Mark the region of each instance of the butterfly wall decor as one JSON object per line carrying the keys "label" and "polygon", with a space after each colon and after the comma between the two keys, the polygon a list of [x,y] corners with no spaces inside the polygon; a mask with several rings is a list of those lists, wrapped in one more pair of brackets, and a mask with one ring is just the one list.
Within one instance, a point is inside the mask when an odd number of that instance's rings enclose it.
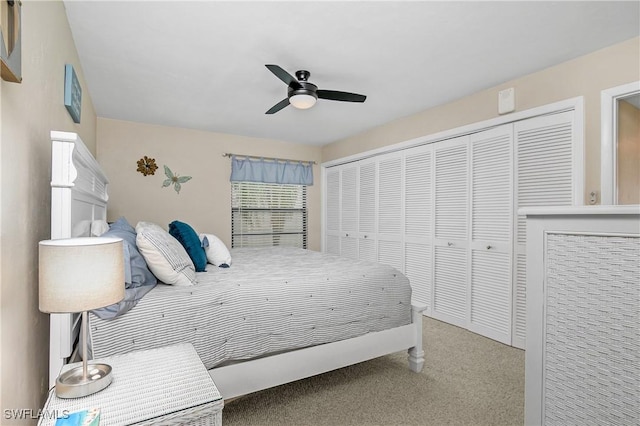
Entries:
{"label": "butterfly wall decor", "polygon": [[167,187],[171,185],[175,185],[174,186],[175,191],[179,194],[181,189],[181,185],[188,181],[193,177],[189,176],[179,176],[175,174],[165,165],[164,166],[165,174],[167,178],[163,183],[162,188]]}

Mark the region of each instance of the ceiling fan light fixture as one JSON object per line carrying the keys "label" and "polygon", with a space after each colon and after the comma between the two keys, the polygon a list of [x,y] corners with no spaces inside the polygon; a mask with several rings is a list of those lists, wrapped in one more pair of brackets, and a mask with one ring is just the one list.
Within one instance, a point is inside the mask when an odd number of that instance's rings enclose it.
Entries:
{"label": "ceiling fan light fixture", "polygon": [[357,102],[361,103],[366,100],[366,96],[354,93],[331,90],[319,90],[316,85],[308,81],[310,74],[307,70],[300,70],[295,73],[297,77],[294,77],[286,71],[277,65],[267,64],[266,66],[271,72],[288,86],[287,97],[270,108],[265,114],[273,114],[290,105],[298,109],[308,109],[314,106],[318,98],[327,100],[349,102]]}
{"label": "ceiling fan light fixture", "polygon": [[288,99],[291,105],[298,109],[307,109],[312,107],[317,101],[317,97],[310,94],[294,94]]}

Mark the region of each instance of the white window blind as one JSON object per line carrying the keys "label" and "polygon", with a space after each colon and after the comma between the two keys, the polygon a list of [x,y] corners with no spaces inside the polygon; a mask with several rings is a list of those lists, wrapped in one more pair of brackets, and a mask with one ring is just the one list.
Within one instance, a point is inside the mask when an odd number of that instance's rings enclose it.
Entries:
{"label": "white window blind", "polygon": [[300,185],[289,185],[246,182],[232,182],[232,189],[231,193],[232,201],[232,247],[258,247],[283,246],[307,248],[307,213],[306,186]]}

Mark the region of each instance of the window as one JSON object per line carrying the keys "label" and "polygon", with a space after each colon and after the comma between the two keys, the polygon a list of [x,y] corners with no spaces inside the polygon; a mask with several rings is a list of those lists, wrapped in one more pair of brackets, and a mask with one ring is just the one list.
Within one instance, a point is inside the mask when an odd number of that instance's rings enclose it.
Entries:
{"label": "window", "polygon": [[232,228],[232,247],[258,247],[283,246],[307,248],[307,215],[306,186],[245,182],[231,182]]}

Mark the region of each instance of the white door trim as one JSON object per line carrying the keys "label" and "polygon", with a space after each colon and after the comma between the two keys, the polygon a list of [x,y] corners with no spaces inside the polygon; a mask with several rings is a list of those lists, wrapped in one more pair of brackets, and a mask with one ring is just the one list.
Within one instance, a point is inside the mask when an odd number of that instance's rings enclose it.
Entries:
{"label": "white door trim", "polygon": [[617,125],[617,100],[624,97],[640,92],[640,81],[630,83],[618,86],[601,91],[601,204],[606,205],[613,205],[617,204]]}

